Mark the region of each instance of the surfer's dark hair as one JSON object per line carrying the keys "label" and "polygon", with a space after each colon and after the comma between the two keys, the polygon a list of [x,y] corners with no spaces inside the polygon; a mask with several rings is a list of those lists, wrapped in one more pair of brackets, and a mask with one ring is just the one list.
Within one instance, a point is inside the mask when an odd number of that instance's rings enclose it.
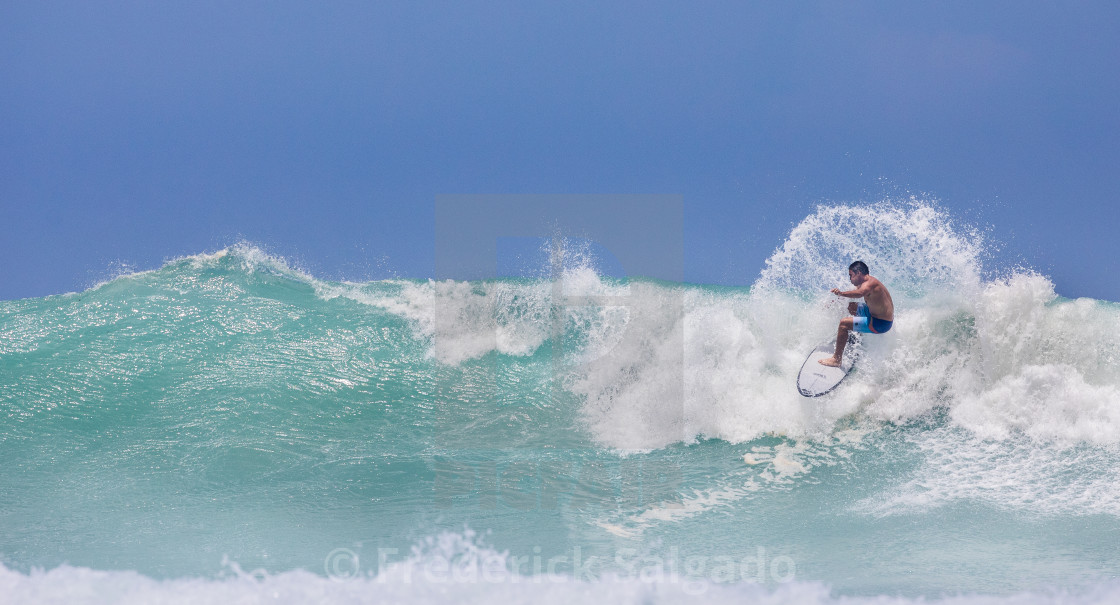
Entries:
{"label": "surfer's dark hair", "polygon": [[849,269],[851,271],[860,274],[867,275],[869,274],[869,270],[867,266],[863,261],[858,260],[850,264]]}

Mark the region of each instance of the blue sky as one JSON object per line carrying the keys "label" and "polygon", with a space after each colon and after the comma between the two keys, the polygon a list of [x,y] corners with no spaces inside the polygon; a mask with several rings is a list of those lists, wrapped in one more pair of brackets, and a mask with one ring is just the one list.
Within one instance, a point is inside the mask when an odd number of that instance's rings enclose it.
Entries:
{"label": "blue sky", "polygon": [[1120,12],[1116,2],[878,2],[240,2],[53,2],[5,0],[0,6],[0,299],[79,291],[125,265],[146,270],[168,258],[209,251],[246,239],[328,278],[432,277],[437,194],[677,194],[683,199],[683,276],[690,282],[750,284],[791,227],[819,203],[866,202],[913,193],[935,198],[955,217],[989,229],[1004,262],[1021,261],[1052,277],[1060,294],[1120,300]]}

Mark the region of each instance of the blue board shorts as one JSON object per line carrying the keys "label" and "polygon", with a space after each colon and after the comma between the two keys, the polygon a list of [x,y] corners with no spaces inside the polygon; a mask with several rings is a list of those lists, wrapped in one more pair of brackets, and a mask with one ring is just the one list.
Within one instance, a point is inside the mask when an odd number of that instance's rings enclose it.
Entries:
{"label": "blue board shorts", "polygon": [[865,303],[859,303],[857,307],[857,313],[853,318],[853,329],[858,332],[862,333],[881,334],[885,333],[891,329],[893,322],[873,317],[870,315],[870,311]]}

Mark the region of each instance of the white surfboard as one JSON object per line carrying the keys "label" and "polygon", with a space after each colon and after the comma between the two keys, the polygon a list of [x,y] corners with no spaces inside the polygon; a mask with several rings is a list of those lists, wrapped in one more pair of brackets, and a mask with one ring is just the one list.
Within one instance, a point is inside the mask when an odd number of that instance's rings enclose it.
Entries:
{"label": "white surfboard", "polygon": [[802,366],[797,379],[797,386],[801,395],[807,397],[817,397],[827,394],[836,388],[851,371],[859,357],[861,352],[860,340],[853,331],[849,336],[849,341],[845,349],[840,368],[821,365],[818,361],[832,356],[835,351],[835,338],[820,344],[811,352]]}

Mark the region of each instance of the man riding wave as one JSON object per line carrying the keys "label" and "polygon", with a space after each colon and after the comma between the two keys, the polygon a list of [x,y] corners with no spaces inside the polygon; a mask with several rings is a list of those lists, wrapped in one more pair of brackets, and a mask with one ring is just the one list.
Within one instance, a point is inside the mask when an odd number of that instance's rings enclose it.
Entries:
{"label": "man riding wave", "polygon": [[830,290],[833,294],[848,298],[864,298],[864,303],[849,303],[848,309],[852,316],[842,319],[839,324],[835,353],[832,357],[819,360],[822,365],[839,367],[850,331],[854,330],[861,333],[882,334],[891,329],[894,317],[893,301],[888,290],[882,282],[869,274],[869,269],[864,262],[857,260],[849,265],[849,280],[856,288],[849,291],[840,291],[837,287]]}

